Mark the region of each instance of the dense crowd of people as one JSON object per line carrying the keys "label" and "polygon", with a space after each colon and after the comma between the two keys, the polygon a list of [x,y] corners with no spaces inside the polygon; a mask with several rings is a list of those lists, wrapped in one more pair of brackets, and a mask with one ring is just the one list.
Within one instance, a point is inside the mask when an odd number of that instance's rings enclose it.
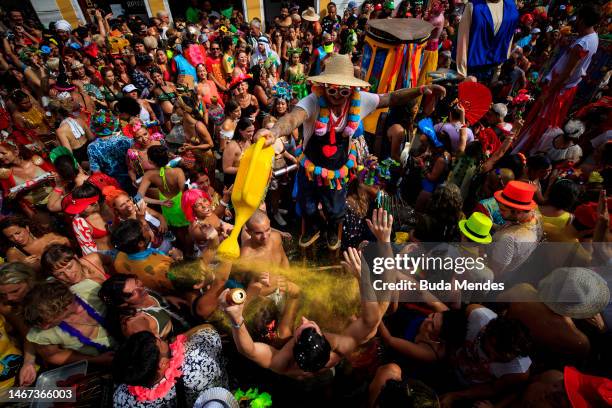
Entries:
{"label": "dense crowd of people", "polygon": [[[314,406],[423,407],[600,407],[612,405],[610,282],[612,278],[612,203],[606,192],[612,190],[612,127],[609,61],[597,75],[587,75],[598,54],[609,52],[612,2],[512,0],[350,2],[342,11],[331,1],[322,13],[285,2],[271,21],[249,20],[236,8],[217,9],[210,1],[192,0],[184,18],[161,12],[149,19],[94,10],[91,23],[75,27],[63,19],[45,27],[16,8],[5,12],[0,60],[0,257],[0,389],[34,386],[44,372],[86,359],[89,375],[74,381],[81,393],[118,407],[291,407]],[[486,261],[483,268],[460,275],[481,291],[420,289],[411,300],[390,292],[373,296],[370,250],[380,257],[441,253]],[[376,19],[402,19],[408,28],[417,18],[429,22],[431,31],[419,48],[420,62],[409,61],[419,78],[412,86],[378,94],[364,62],[369,23]],[[275,152],[265,197],[240,232],[240,259],[218,257],[217,248],[232,232],[237,215],[231,199],[245,153],[261,139]],[[382,275],[386,282],[459,279],[423,266],[409,273],[388,267]],[[383,109],[375,133],[365,132],[362,119]],[[337,279],[332,292],[322,289],[327,278]],[[506,290],[497,292],[482,284],[494,282]],[[108,379],[90,390],[91,378]]]}

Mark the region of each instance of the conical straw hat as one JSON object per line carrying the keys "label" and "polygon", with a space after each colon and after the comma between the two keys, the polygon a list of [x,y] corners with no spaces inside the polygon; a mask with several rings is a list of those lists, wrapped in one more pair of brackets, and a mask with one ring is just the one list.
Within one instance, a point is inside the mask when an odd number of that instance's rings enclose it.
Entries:
{"label": "conical straw hat", "polygon": [[325,62],[325,68],[321,75],[313,76],[306,78],[310,81],[323,84],[331,84],[343,86],[358,87],[369,87],[370,83],[354,77],[354,68],[350,58],[348,55],[340,54],[332,54]]}

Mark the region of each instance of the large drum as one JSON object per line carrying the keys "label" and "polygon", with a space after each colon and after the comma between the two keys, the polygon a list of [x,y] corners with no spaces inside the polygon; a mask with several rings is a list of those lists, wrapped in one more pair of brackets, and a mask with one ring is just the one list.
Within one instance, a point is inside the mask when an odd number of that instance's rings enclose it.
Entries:
{"label": "large drum", "polygon": [[[380,19],[370,20],[367,29],[362,61],[362,70],[365,74],[365,80],[371,84],[371,92],[384,93],[403,88],[416,86],[419,77],[423,51],[430,34],[433,29],[433,25],[421,19],[409,18],[395,18],[391,19]],[[375,133],[380,115],[388,109],[378,109],[363,120],[364,132]]]}

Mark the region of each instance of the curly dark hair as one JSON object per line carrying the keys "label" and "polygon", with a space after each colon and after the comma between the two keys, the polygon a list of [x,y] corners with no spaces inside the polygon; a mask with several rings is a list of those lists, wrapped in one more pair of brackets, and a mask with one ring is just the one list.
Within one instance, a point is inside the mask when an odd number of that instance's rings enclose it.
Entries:
{"label": "curly dark hair", "polygon": [[43,235],[47,232],[39,225],[41,224],[31,222],[30,220],[20,215],[10,216],[4,218],[0,220],[0,234],[4,230],[12,226],[17,226],[23,228],[29,228],[30,232],[37,238]]}
{"label": "curly dark hair", "polygon": [[486,327],[482,339],[482,345],[487,342],[493,346],[497,354],[502,357],[504,363],[520,356],[528,356],[531,349],[532,343],[527,327],[518,320],[501,316],[494,319],[489,322]]}
{"label": "curly dark hair", "polygon": [[430,216],[438,227],[439,241],[459,241],[459,236],[458,223],[463,217],[462,206],[463,208],[463,201],[459,187],[451,183],[446,183],[437,187],[433,193],[431,199],[430,204],[425,213]]}
{"label": "curly dark hair", "polygon": [[157,376],[157,370],[161,356],[156,337],[150,332],[145,331],[132,334],[119,348],[116,352],[113,361],[112,372],[113,378],[116,383],[129,385],[150,387],[154,384]]}

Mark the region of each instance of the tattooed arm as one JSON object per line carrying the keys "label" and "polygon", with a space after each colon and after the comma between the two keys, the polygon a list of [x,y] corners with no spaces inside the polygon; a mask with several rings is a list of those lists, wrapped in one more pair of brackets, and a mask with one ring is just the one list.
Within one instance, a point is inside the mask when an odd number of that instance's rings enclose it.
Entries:
{"label": "tattooed arm", "polygon": [[435,94],[441,98],[445,96],[446,92],[445,88],[439,85],[432,84],[414,88],[404,88],[389,93],[381,94],[379,103],[377,108],[383,108],[403,105],[416,98],[424,94]]}
{"label": "tattooed arm", "polygon": [[291,112],[286,114],[279,119],[271,129],[261,129],[256,133],[255,138],[256,140],[263,136],[266,140],[266,146],[272,145],[277,138],[281,136],[288,136],[308,118],[307,112],[303,109],[299,107],[295,107]]}

